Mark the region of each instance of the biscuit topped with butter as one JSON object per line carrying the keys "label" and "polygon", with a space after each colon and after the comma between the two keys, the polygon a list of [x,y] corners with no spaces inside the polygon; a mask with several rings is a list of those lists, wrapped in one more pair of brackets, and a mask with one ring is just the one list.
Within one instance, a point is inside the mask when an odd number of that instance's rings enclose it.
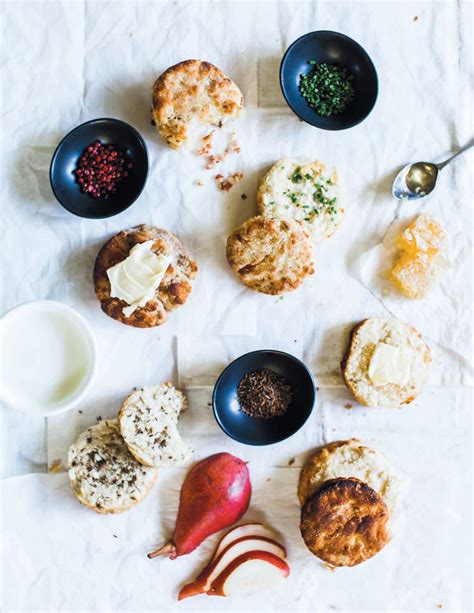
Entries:
{"label": "biscuit topped with butter", "polygon": [[311,162],[295,159],[284,159],[276,162],[263,179],[260,185],[257,197],[259,212],[265,216],[279,218],[301,222],[314,245],[332,236],[342,222],[344,210],[341,206],[338,185],[338,178],[336,172],[328,170],[325,165],[317,161]]}
{"label": "biscuit topped with butter", "polygon": [[114,235],[102,248],[96,259],[93,276],[95,291],[104,312],[111,317],[125,324],[142,328],[158,326],[166,322],[169,313],[185,303],[192,289],[191,284],[197,273],[197,265],[176,235],[164,229],[146,225],[141,225]]}
{"label": "biscuit topped with butter", "polygon": [[413,401],[419,393],[426,380],[431,359],[430,350],[416,330],[403,322],[393,319],[371,318],[360,323],[352,330],[350,344],[341,366],[345,383],[360,403],[366,406],[400,407]]}

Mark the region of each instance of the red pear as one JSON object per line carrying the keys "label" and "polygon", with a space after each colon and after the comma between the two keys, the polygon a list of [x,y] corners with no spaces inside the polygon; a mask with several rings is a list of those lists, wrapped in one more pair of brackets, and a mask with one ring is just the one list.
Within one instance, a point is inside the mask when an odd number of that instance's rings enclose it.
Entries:
{"label": "red pear", "polygon": [[209,536],[233,524],[243,516],[249,505],[251,494],[251,486],[248,468],[242,460],[228,453],[222,452],[211,456],[195,464],[186,477],[181,489],[178,514],[174,534],[172,540],[153,553],[148,554],[149,558],[168,553],[171,560],[189,553],[194,550]]}

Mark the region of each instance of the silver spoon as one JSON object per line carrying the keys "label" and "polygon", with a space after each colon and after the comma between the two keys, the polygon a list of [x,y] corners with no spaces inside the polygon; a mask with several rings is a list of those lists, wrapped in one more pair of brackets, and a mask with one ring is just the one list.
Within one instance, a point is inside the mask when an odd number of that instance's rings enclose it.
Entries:
{"label": "silver spoon", "polygon": [[445,161],[438,164],[425,162],[419,162],[405,166],[398,174],[395,179],[392,188],[392,193],[395,198],[412,200],[423,198],[432,192],[435,188],[439,172],[456,157],[470,148],[474,146],[474,139]]}

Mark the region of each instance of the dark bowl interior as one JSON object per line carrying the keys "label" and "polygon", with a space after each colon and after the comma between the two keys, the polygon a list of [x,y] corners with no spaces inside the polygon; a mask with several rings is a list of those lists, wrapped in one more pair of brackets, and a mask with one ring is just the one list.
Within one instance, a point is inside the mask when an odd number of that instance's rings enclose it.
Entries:
{"label": "dark bowl interior", "polygon": [[[241,443],[252,445],[266,445],[282,441],[297,432],[307,420],[314,406],[316,395],[316,388],[311,374],[305,365],[292,355],[277,351],[267,350],[261,350],[242,355],[227,366],[220,376],[216,383],[213,394],[213,411],[218,424],[227,435]],[[274,371],[286,378],[293,389],[293,399],[285,414],[280,417],[268,420],[251,417],[240,411],[237,390],[238,384],[244,375],[261,368],[266,368]]]}
{"label": "dark bowl interior", "polygon": [[[350,38],[342,34],[329,31],[316,31],[305,35],[296,40],[287,50],[282,60],[280,68],[280,82],[283,94],[290,108],[304,121],[316,127],[328,130],[340,130],[355,126],[368,116],[375,104],[378,91],[378,83],[376,70],[369,56],[359,44]],[[309,64],[309,60],[336,65],[347,70],[353,76],[352,85],[354,92],[354,97],[342,113],[328,117],[319,116],[314,109],[310,107],[299,91],[300,74],[312,72],[313,65]]]}
{"label": "dark bowl interior", "polygon": [[[79,126],[66,135],[59,144],[53,156],[50,168],[50,180],[53,191],[57,199],[63,207],[72,213],[82,217],[91,218],[103,218],[115,215],[125,210],[138,198],[144,187],[148,172],[148,159],[147,150],[144,140],[135,128],[119,119],[102,118],[89,121]],[[98,139],[105,144],[113,144],[121,148],[133,164],[128,176],[117,185],[117,192],[106,199],[94,199],[88,195],[81,192],[73,174],[80,156],[86,147]]]}

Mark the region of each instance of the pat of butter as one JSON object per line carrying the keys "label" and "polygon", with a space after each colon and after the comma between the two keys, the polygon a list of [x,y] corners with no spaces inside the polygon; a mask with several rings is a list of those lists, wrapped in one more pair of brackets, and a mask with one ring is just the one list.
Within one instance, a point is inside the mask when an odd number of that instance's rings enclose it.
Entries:
{"label": "pat of butter", "polygon": [[405,385],[408,381],[411,375],[412,361],[410,354],[404,349],[383,343],[381,343],[376,346],[370,362],[368,373],[369,377],[375,386],[380,386],[388,384]]}
{"label": "pat of butter", "polygon": [[150,240],[134,246],[126,259],[106,271],[111,285],[110,295],[125,301],[130,306],[123,308],[123,314],[128,318],[137,308],[145,306],[148,301],[152,299],[164,276],[171,260],[168,256],[155,254],[151,249],[154,241]]}

